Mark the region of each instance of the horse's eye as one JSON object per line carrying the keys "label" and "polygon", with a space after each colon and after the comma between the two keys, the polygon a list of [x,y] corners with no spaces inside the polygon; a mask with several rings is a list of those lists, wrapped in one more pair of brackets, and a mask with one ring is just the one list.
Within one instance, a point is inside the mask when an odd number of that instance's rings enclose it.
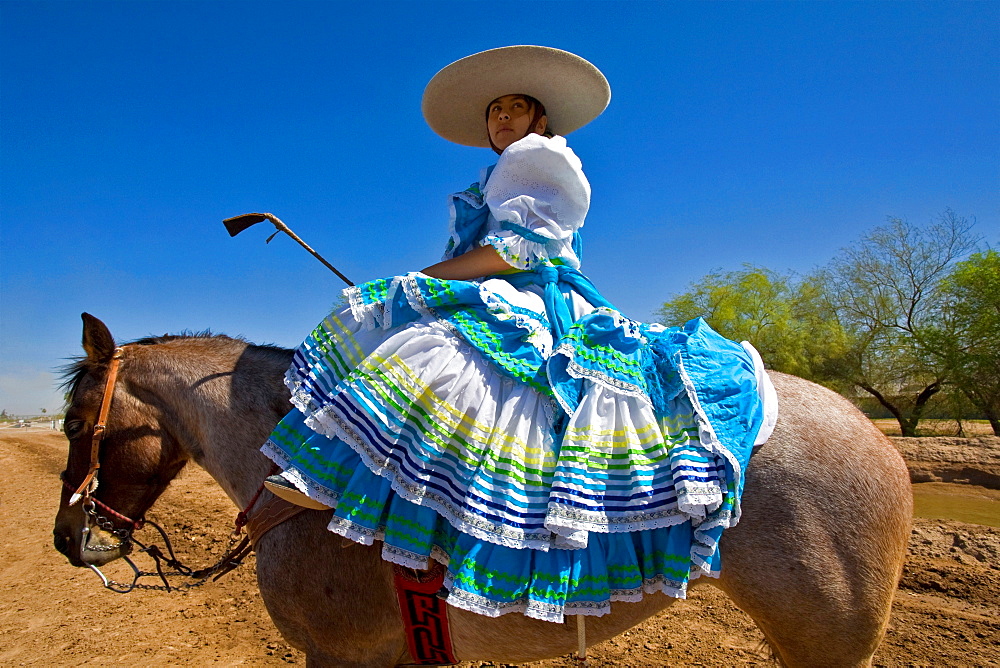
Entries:
{"label": "horse's eye", "polygon": [[75,420],[67,421],[64,425],[64,432],[67,437],[72,439],[83,431],[85,425],[83,421]]}

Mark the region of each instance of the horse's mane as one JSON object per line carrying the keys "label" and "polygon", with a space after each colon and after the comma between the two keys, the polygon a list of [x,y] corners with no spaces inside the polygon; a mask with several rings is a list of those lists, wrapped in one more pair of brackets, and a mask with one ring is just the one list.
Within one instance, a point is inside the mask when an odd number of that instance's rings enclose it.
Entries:
{"label": "horse's mane", "polygon": [[[166,334],[158,336],[151,335],[123,343],[118,345],[135,345],[148,346],[157,345],[179,340],[202,339],[210,339],[225,343],[241,343],[259,350],[263,352],[288,353],[288,349],[272,344],[255,344],[241,336],[231,336],[224,334],[215,334],[207,330],[195,332],[185,330],[178,334]],[[67,402],[71,401],[82,380],[95,366],[86,355],[71,358],[67,364],[60,368],[59,373],[61,379],[59,388],[65,391]]]}

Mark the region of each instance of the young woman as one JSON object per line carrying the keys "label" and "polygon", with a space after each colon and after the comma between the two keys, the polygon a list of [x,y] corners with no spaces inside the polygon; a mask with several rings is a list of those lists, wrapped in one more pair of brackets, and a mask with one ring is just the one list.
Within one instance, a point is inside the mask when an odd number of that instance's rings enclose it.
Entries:
{"label": "young woman", "polygon": [[656,590],[683,597],[689,579],[718,572],[720,531],[738,521],[743,471],[753,445],[764,441],[774,424],[774,393],[754,349],[721,338],[698,319],[677,329],[630,320],[612,307],[580,271],[580,231],[589,207],[590,187],[579,160],[562,137],[599,116],[611,98],[606,79],[592,64],[570,53],[543,47],[518,45],[475,54],[441,69],[424,90],[423,111],[430,127],[445,138],[464,145],[491,147],[500,157],[470,188],[451,196],[450,236],[444,260],[420,272],[373,281],[346,290],[349,307],[329,314],[300,346],[286,377],[294,405],[262,450],[285,470],[267,483],[275,493],[305,504],[335,509],[328,529],[365,545],[381,540],[385,560],[423,570],[432,558],[448,565],[449,604],[491,616],[513,611],[557,622],[566,614],[604,614],[615,600],[633,601]]}

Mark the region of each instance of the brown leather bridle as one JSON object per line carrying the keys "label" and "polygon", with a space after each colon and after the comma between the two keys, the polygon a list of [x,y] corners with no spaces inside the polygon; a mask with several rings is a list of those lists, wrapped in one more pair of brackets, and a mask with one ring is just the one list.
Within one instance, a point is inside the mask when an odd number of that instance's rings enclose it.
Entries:
{"label": "brown leather bridle", "polygon": [[97,474],[100,467],[99,452],[100,444],[104,437],[107,424],[107,419],[121,361],[124,355],[124,347],[116,347],[112,356],[98,417],[92,433],[89,469],[83,481],[71,496],[68,504],[70,507],[82,499],[89,500],[98,485]]}

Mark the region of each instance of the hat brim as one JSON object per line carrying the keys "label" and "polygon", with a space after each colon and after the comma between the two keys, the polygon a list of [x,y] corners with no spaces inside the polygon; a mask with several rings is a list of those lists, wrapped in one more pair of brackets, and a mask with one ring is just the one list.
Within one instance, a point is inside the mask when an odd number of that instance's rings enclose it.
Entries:
{"label": "hat brim", "polygon": [[422,111],[429,126],[439,135],[458,144],[481,147],[490,146],[485,117],[487,105],[496,98],[511,94],[523,94],[536,98],[544,105],[548,119],[548,129],[555,134],[565,135],[585,125],[601,114],[610,102],[610,87],[604,75],[587,60],[566,51],[542,46],[521,45],[493,49],[474,54],[454,62],[439,71],[426,86],[422,100]]}

